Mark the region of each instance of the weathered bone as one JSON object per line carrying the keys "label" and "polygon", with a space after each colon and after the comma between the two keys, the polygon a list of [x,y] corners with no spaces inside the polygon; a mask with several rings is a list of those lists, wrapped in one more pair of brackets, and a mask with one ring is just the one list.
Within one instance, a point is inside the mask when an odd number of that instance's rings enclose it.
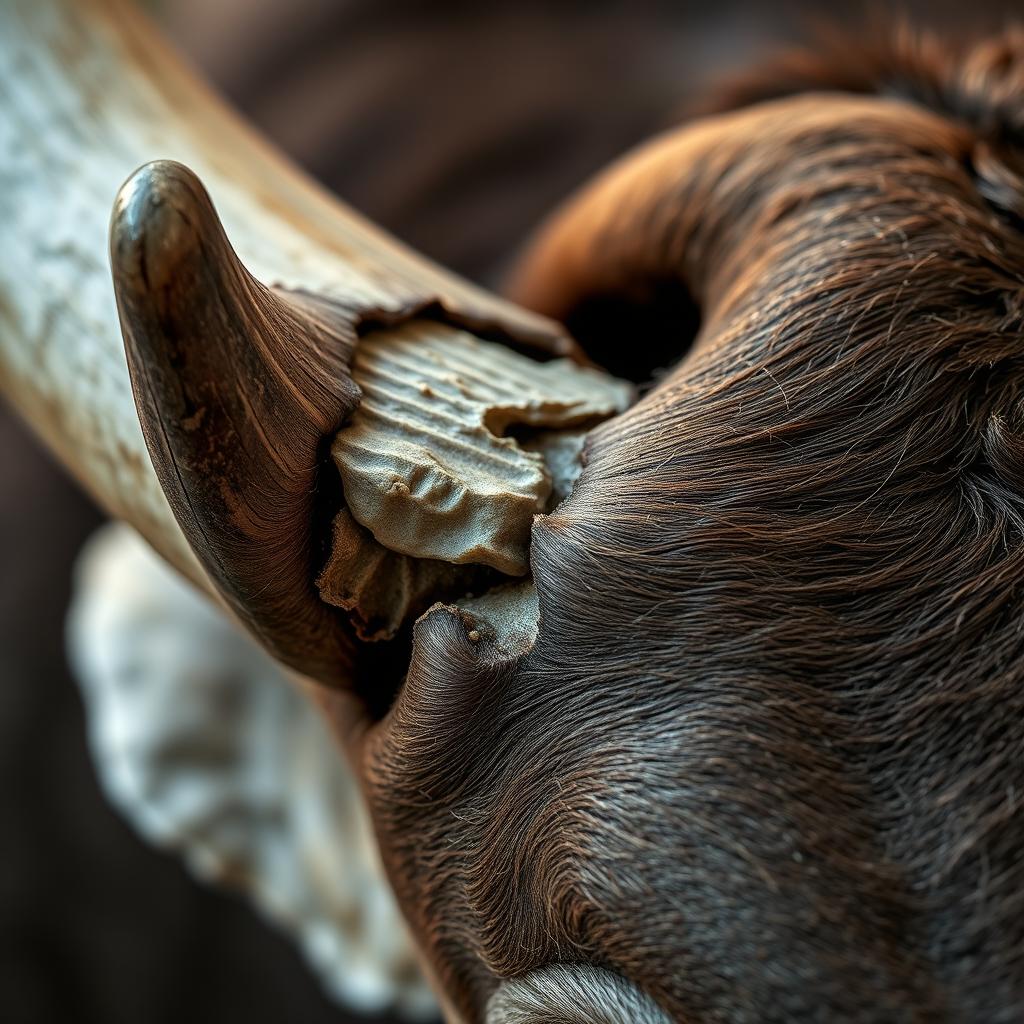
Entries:
{"label": "weathered bone", "polygon": [[[572,343],[551,322],[516,309],[417,257],[333,201],[254,137],[173,59],[140,16],[117,0],[15,2],[0,8],[0,225],[5,258],[0,267],[0,386],[43,439],[111,513],[134,524],[162,555],[198,583],[219,593],[275,655],[309,676],[337,685],[349,678],[353,633],[344,615],[322,601],[314,584],[330,529],[321,519],[341,505],[320,465],[332,436],[358,402],[345,368],[364,325],[395,324],[429,308],[439,334],[461,339],[463,328],[499,333],[548,357],[578,355]],[[153,473],[134,407],[105,265],[106,213],[116,184],[143,162],[163,153],[184,160],[207,181],[229,230],[225,234],[198,179],[176,163],[151,164],[132,178],[118,200],[112,225],[111,256],[139,406],[157,473]],[[517,571],[524,569],[522,525],[545,502],[543,478],[519,516],[517,555],[483,560]],[[362,615],[365,633],[383,601],[379,590]],[[423,602],[425,590],[393,620]]]}

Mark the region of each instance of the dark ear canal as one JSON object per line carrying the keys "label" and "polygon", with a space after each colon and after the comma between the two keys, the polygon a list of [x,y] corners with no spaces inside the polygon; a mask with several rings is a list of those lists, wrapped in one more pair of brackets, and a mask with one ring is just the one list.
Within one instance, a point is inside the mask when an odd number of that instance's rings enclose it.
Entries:
{"label": "dark ear canal", "polygon": [[486,1024],[671,1024],[671,1020],[651,998],[626,979],[596,966],[585,964],[553,964],[502,982],[488,1002]]}
{"label": "dark ear canal", "polygon": [[[700,310],[682,280],[667,279],[661,282],[645,283],[635,294],[621,293],[596,294],[587,296],[564,317],[570,332],[583,346],[591,358],[614,375],[641,384],[657,377],[684,356],[691,346],[700,328]],[[643,347],[623,345],[622,338],[645,338]]]}

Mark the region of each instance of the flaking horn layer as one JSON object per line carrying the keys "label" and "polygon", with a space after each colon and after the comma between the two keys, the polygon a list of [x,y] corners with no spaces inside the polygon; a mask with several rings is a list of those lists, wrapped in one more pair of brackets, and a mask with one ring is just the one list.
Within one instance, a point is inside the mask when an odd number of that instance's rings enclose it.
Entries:
{"label": "flaking horn layer", "polygon": [[378,332],[360,340],[351,371],[363,397],[349,424],[338,432],[331,451],[342,478],[345,502],[350,513],[381,545],[394,552],[449,563],[488,566],[512,577],[527,574],[532,517],[548,508],[554,480],[537,435],[591,426],[624,410],[633,398],[631,385],[565,359],[540,363],[499,344],[424,319]]}

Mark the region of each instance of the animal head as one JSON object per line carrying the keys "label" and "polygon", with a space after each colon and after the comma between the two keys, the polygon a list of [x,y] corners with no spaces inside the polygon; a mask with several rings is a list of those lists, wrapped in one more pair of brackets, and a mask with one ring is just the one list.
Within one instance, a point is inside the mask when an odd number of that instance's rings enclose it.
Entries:
{"label": "animal head", "polygon": [[[492,1020],[563,1019],[561,1005],[612,1006],[612,976],[677,1020],[1008,1020],[1021,1011],[1024,931],[1017,908],[1024,879],[1022,848],[1024,477],[1021,398],[1024,247],[1020,151],[1024,48],[1014,35],[959,57],[904,45],[885,60],[864,61],[859,90],[806,67],[807,88],[696,123],[656,141],[604,174],[544,231],[512,284],[515,297],[570,324],[591,355],[625,374],[670,361],[634,407],[590,433],[584,470],[569,499],[534,523],[530,560],[541,612],[537,640],[528,652],[505,657],[469,640],[457,611],[435,608],[417,623],[409,674],[387,718],[371,730],[363,762],[383,848],[399,894],[445,985],[470,1019],[491,996]],[[534,1016],[516,1016],[495,987],[536,985]],[[552,963],[596,965],[610,974],[551,971]],[[648,1019],[639,1007],[608,1019]]]}
{"label": "animal head", "polygon": [[[904,40],[894,50],[794,60],[735,94],[735,108],[693,121],[623,158],[559,212],[526,254],[509,288],[518,302],[570,327],[582,349],[549,320],[514,309],[427,265],[301,187],[234,128],[178,123],[182,151],[197,157],[258,271],[281,259],[291,272],[268,288],[241,266],[199,181],[179,164],[148,165],[121,192],[111,227],[111,263],[139,418],[172,521],[146,468],[130,486],[94,453],[80,474],[295,671],[333,725],[369,805],[387,872],[451,1020],[497,1024],[535,1021],[1016,1020],[1024,1007],[1024,866],[1021,570],[1024,566],[1024,416],[1022,410],[1024,40],[1015,33],[958,53]],[[22,407],[65,455],[78,441],[73,403],[52,427],[52,396],[6,356],[7,379],[27,381]],[[150,121],[171,118],[195,96],[172,75],[170,87],[137,93]],[[642,384],[633,406],[593,362]]]}

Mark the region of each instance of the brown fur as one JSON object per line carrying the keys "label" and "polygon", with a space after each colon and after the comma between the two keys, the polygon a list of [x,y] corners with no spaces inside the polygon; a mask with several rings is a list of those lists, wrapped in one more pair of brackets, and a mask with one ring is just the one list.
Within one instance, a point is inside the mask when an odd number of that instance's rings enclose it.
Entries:
{"label": "brown fur", "polygon": [[532,652],[511,662],[469,639],[457,613],[437,608],[418,623],[410,676],[385,720],[369,728],[361,762],[386,862],[411,921],[454,1006],[475,1022],[499,979],[556,961],[592,961],[630,980],[679,1021],[1020,1021],[1024,1015],[1024,253],[1021,146],[1024,142],[1024,40],[1014,34],[956,57],[932,44],[843,68],[830,59],[806,65],[774,91],[831,90],[773,100],[696,124],[612,171],[548,228],[518,279],[517,296],[576,325],[597,360],[645,369],[689,350],[633,410],[592,434],[586,469],[572,497],[533,529],[532,565],[542,607],[541,634]]}

